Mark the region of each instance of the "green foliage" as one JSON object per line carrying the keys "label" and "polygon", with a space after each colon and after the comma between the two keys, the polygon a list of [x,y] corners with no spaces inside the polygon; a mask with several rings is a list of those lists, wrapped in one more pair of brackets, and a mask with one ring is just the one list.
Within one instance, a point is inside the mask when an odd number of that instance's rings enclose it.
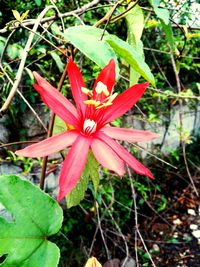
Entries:
{"label": "green foliage", "polygon": [[[144,26],[144,17],[143,12],[140,6],[138,5],[137,5],[129,11],[126,16],[127,27],[127,31],[128,43],[141,54],[142,58],[143,56],[143,45],[140,39],[141,39],[142,33]],[[137,83],[140,76],[140,74],[134,69],[136,68],[131,67],[130,70],[130,86],[131,86]]]}
{"label": "green foliage", "polygon": [[75,188],[68,194],[66,198],[67,200],[67,207],[70,208],[79,204],[82,199],[84,198],[85,192],[88,186],[89,180],[91,179],[93,183],[94,188],[94,192],[96,193],[99,183],[100,179],[98,171],[99,164],[98,164],[91,151],[88,156],[87,164],[86,164],[82,175],[81,176],[81,177]]}
{"label": "green foliage", "polygon": [[148,66],[145,62],[141,54],[134,50],[133,47],[114,35],[111,35],[107,33],[104,34],[103,30],[94,27],[88,26],[75,26],[67,29],[64,35],[66,40],[69,41],[82,52],[101,67],[105,66],[111,58],[115,58],[116,63],[117,62],[116,58],[115,53],[119,56],[127,61],[131,66],[133,68],[146,79],[155,85],[154,78]]}
{"label": "green foliage", "polygon": [[114,58],[116,63],[117,63],[116,55],[115,54],[111,47],[103,40],[100,39],[103,35],[103,30],[95,28],[96,27],[86,26],[73,26],[75,27],[70,27],[65,31],[64,36],[67,41],[69,41],[83,53],[89,58],[102,68],[108,63],[111,58]]}
{"label": "green foliage", "polygon": [[47,240],[47,237],[57,233],[61,226],[63,217],[62,216],[62,210],[59,206],[58,203],[29,182],[21,179],[14,175],[0,175],[0,201],[6,209],[12,216],[12,220],[10,221],[0,216],[0,237],[1,241],[0,246],[0,256],[5,255],[6,258],[0,266],[11,267],[13,266],[18,267],[38,266],[39,267],[53,267],[57,266],[59,258],[59,250],[57,246]]}

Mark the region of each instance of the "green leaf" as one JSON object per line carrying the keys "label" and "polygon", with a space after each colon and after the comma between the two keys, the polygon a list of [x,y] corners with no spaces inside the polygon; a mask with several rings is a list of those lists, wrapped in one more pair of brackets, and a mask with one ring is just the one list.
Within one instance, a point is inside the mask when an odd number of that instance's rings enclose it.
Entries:
{"label": "green leaf", "polygon": [[108,63],[111,58],[114,58],[117,66],[116,72],[119,73],[118,65],[116,56],[112,48],[103,40],[101,40],[101,38],[103,34],[103,30],[90,26],[85,26],[76,26],[70,27],[66,30],[64,34],[64,38],[68,41],[69,41],[84,54],[93,61],[100,67],[102,68]]}
{"label": "green leaf", "polygon": [[174,50],[175,52],[175,48],[173,34],[172,28],[169,22],[170,22],[169,17],[170,19],[169,12],[167,9],[159,8],[160,2],[160,0],[149,0],[150,3],[154,9],[154,11],[158,18],[160,19],[162,27],[165,33],[169,44],[173,52]]}
{"label": "green leaf", "polygon": [[[126,20],[128,33],[127,32],[128,42],[133,48],[137,50],[138,53],[141,53],[141,56],[144,57],[143,50],[143,45],[141,41],[140,40],[144,26],[144,17],[143,12],[140,6],[138,5],[137,5],[129,11],[126,16]],[[130,70],[130,75],[129,82],[130,86],[131,86],[137,83],[140,76],[141,76],[135,69],[131,67]],[[132,6],[135,3],[131,3]]]}
{"label": "green leaf", "polygon": [[95,192],[97,192],[98,186],[99,186],[100,178],[98,170],[99,168],[99,164],[95,158],[92,152],[90,152],[88,156],[88,170],[91,181],[92,180],[94,187]]}
{"label": "green leaf", "polygon": [[37,6],[41,6],[42,2],[42,0],[35,0],[35,2]]}
{"label": "green leaf", "polygon": [[169,44],[173,52],[174,51],[176,50],[174,43],[174,40],[172,28],[170,24],[166,25],[161,19],[161,24],[163,29],[165,33]]}
{"label": "green leaf", "polygon": [[134,70],[144,77],[147,80],[154,85],[155,85],[155,82],[154,77],[150,70],[150,69],[146,63],[145,63],[144,59],[140,53],[134,49],[131,45],[117,37],[113,35],[106,35],[106,40],[113,49],[118,55],[126,60]]}
{"label": "green leaf", "polygon": [[62,214],[62,210],[56,201],[43,192],[37,187],[31,184],[29,181],[23,180],[14,175],[0,175],[0,202],[12,216],[13,219],[9,221],[3,217],[0,217],[0,256],[4,255],[6,258],[0,266],[7,267],[30,267],[34,266],[41,267],[56,267],[59,260],[59,248],[53,243],[47,240],[47,237],[57,233],[61,226],[63,218]]}
{"label": "green leaf", "polygon": [[67,130],[67,126],[65,122],[56,115],[55,118],[53,130],[53,135],[54,135],[58,134]]}
{"label": "green leaf", "polygon": [[159,19],[161,19],[165,24],[169,24],[169,11],[167,9],[161,8],[159,7],[160,3],[160,0],[149,0],[150,3],[154,9],[154,11]]}
{"label": "green leaf", "polygon": [[58,68],[61,73],[64,71],[64,65],[60,58],[60,57],[56,52],[52,51],[51,54],[51,55],[55,62]]}
{"label": "green leaf", "polygon": [[[129,44],[133,44],[138,45],[139,42],[141,38],[144,26],[144,17],[143,12],[140,6],[138,5],[137,5],[129,11],[126,16],[126,20],[128,31],[128,40]],[[133,2],[132,4],[134,4]]]}
{"label": "green leaf", "polygon": [[83,199],[88,186],[89,180],[90,179],[92,180],[94,187],[96,193],[99,183],[100,179],[98,169],[99,164],[98,163],[91,152],[89,152],[88,157],[87,163],[86,165],[79,181],[75,188],[68,194],[66,198],[67,200],[67,207],[70,208],[79,204]]}

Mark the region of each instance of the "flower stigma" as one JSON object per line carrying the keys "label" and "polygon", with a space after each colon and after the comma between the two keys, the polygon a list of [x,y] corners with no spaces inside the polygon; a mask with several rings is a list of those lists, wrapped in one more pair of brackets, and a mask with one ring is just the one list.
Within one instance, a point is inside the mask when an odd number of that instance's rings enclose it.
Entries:
{"label": "flower stigma", "polygon": [[84,133],[89,134],[91,134],[95,132],[96,130],[97,124],[94,120],[86,119],[84,122],[83,127]]}
{"label": "flower stigma", "polygon": [[96,93],[99,94],[103,93],[105,96],[109,96],[109,92],[107,88],[107,87],[103,82],[99,81],[97,84],[96,88],[95,89]]}

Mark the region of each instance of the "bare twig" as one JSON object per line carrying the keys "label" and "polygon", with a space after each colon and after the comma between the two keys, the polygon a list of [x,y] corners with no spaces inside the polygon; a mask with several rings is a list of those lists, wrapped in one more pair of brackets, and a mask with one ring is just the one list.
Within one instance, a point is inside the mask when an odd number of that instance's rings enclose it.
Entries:
{"label": "bare twig", "polygon": [[134,205],[135,217],[135,247],[136,263],[137,265],[135,266],[139,267],[138,257],[137,248],[137,235],[138,235],[143,245],[145,250],[148,255],[153,267],[157,267],[156,266],[150,254],[143,238],[138,227],[138,218],[137,209],[136,194],[132,179],[133,179],[130,170],[128,166],[127,166],[129,178],[131,186],[132,196]]}
{"label": "bare twig", "polygon": [[45,15],[50,9],[54,8],[53,6],[49,6],[45,8],[38,17],[33,28],[33,30],[34,31],[30,33],[28,40],[24,49],[24,52],[18,69],[13,86],[5,102],[0,110],[0,112],[5,112],[9,106],[16,92],[20,82],[22,75],[24,67],[29,50],[35,34],[33,32],[36,32],[40,22]]}
{"label": "bare twig", "polygon": [[[30,104],[25,98],[19,90],[17,88],[17,92],[20,96],[30,109],[34,115],[40,123],[46,132],[47,132],[47,128],[46,127],[38,115]],[[14,84],[12,80],[9,76],[4,70],[2,65],[0,62],[0,67],[3,73],[4,73],[8,80],[12,85],[13,86]]]}
{"label": "bare twig", "polygon": [[[180,129],[180,136],[181,146],[182,148],[184,161],[187,173],[193,188],[195,193],[196,193],[197,197],[199,197],[199,194],[192,178],[188,165],[186,155],[186,145],[184,141],[182,139],[183,121],[183,104],[182,99],[179,99],[179,113]],[[176,80],[177,88],[179,95],[181,92],[181,85],[178,73],[176,66],[175,60],[173,54],[172,50],[171,52],[171,59],[172,65],[174,72]]]}
{"label": "bare twig", "polygon": [[111,257],[110,252],[107,246],[103,232],[101,225],[101,222],[99,214],[99,209],[97,201],[95,201],[95,205],[97,214],[97,217],[98,227],[100,231],[102,240],[104,245],[108,261],[109,259],[110,261]]}
{"label": "bare twig", "polygon": [[[48,156],[44,156],[46,157],[43,157],[43,161],[41,173],[40,180],[40,187],[43,191],[44,187],[45,177],[48,158]],[[51,137],[53,132],[53,130],[55,119],[55,114],[52,112],[51,111],[49,126],[48,130],[47,137]],[[58,85],[57,90],[60,92],[65,78],[67,73],[67,63],[66,66],[64,70],[64,72],[63,72]]]}
{"label": "bare twig", "polygon": [[[69,16],[73,16],[73,14],[79,14],[79,15],[83,13],[92,7],[98,4],[101,0],[94,0],[89,3],[73,11],[68,12],[61,14],[60,13],[60,18],[64,18]],[[37,19],[27,19],[29,20],[24,20],[21,25],[28,26],[36,25],[35,24],[37,20]],[[57,16],[49,16],[51,17],[42,18],[39,22],[43,24],[50,21],[53,21],[57,19]],[[0,29],[0,33],[5,33],[10,30],[8,26],[7,26],[2,29]],[[14,29],[19,26],[13,26],[12,30],[13,29]],[[51,7],[52,9],[52,6]]]}

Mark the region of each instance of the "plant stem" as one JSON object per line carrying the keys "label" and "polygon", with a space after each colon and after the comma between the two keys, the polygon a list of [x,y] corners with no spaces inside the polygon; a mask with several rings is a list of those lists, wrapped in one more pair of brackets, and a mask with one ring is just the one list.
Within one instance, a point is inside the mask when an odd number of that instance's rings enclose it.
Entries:
{"label": "plant stem", "polygon": [[[40,187],[42,191],[44,189],[45,177],[47,165],[48,160],[48,156],[44,156],[46,157],[43,157],[42,169],[40,179]],[[55,113],[52,112],[50,116],[50,121],[48,129],[47,138],[51,137],[53,132],[53,130],[55,119]],[[60,92],[65,78],[67,73],[67,63],[66,66],[63,72],[58,85],[57,90]]]}

